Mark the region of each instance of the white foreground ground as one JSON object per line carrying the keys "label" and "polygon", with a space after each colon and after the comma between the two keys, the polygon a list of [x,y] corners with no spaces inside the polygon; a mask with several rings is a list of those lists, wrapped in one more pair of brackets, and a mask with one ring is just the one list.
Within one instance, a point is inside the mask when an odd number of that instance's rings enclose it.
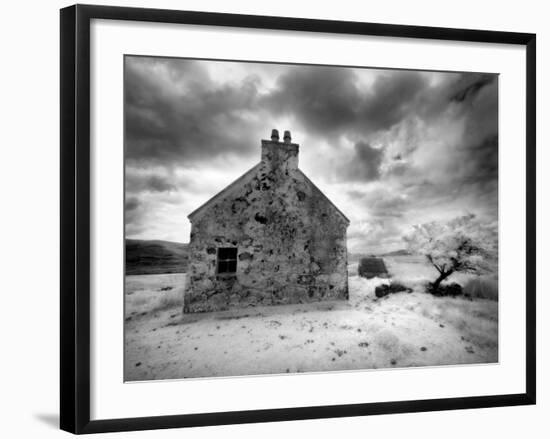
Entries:
{"label": "white foreground ground", "polygon": [[[376,300],[373,287],[388,280],[377,279],[367,280],[356,276],[356,266],[349,266],[350,302],[325,302],[313,304],[261,307],[202,314],[182,315],[182,300],[186,274],[126,276],[125,327],[125,381],[221,376],[401,367],[498,362],[498,301],[437,298],[421,292],[419,287],[412,293],[399,293]],[[386,258],[389,270],[397,278],[413,286],[423,279],[434,276],[429,267],[410,257]],[[465,281],[458,276],[455,281]]]}

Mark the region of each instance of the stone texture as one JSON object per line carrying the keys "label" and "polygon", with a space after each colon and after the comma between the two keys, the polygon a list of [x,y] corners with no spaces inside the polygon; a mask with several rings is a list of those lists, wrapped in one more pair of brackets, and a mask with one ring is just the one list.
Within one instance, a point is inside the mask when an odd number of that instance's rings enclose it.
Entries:
{"label": "stone texture", "polygon": [[[350,222],[298,168],[298,144],[262,139],[261,162],[223,191],[188,216],[192,225],[189,252],[190,265],[188,287],[185,294],[184,312],[201,312],[248,306],[297,303],[348,298],[346,230]],[[233,274],[217,274],[217,249],[221,247],[237,247],[237,272]]]}

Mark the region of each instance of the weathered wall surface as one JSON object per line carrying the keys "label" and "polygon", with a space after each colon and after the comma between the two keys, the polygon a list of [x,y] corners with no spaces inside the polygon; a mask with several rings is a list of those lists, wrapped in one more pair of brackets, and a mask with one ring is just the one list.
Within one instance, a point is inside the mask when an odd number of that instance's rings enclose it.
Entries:
{"label": "weathered wall surface", "polygon": [[[297,168],[298,144],[262,141],[262,161],[253,176],[234,192],[214,202],[192,218],[189,282],[185,297],[184,312],[201,312],[248,306],[297,303],[348,298],[346,231],[348,222],[306,177]],[[233,275],[216,275],[216,256],[218,247],[238,247],[237,273]]]}

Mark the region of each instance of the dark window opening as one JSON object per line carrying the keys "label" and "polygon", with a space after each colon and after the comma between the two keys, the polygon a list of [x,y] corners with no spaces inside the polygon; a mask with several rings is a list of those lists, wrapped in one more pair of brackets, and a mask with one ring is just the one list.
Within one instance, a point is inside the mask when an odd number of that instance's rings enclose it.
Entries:
{"label": "dark window opening", "polygon": [[236,273],[237,265],[237,247],[227,247],[225,248],[218,248],[217,269],[217,274],[232,273]]}

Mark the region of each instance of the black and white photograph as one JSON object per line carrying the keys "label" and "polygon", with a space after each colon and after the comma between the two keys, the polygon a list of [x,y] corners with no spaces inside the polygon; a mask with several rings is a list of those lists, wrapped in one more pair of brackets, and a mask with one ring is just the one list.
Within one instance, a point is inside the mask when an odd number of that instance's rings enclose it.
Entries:
{"label": "black and white photograph", "polygon": [[345,371],[499,363],[498,215],[499,211],[498,124],[499,75],[495,73],[387,69],[378,66],[368,67],[272,63],[235,60],[197,59],[128,55],[124,56],[124,200],[125,206],[124,381],[137,381]]}
{"label": "black and white photograph", "polygon": [[53,439],[77,435],[171,439],[253,439],[369,437],[396,439],[542,438],[548,430],[550,381],[543,376],[550,363],[550,321],[545,314],[549,304],[550,224],[550,88],[542,78],[550,77],[550,28],[544,2],[406,0],[321,2],[232,0],[101,0],[81,3],[32,1],[5,3],[2,33],[4,42],[2,154],[2,348],[3,437]]}

